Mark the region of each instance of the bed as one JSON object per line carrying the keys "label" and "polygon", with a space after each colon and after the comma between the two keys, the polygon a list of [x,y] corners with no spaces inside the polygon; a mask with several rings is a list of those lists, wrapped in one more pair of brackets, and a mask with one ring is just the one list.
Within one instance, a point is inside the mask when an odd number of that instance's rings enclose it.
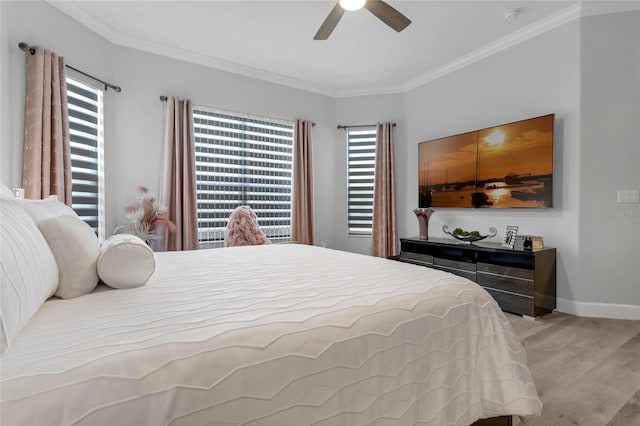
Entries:
{"label": "bed", "polygon": [[542,407],[526,363],[524,348],[496,303],[481,287],[463,278],[424,267],[328,249],[292,244],[282,244],[155,254],[156,270],[144,286],[120,291],[100,285],[90,294],[66,300],[49,298],[18,333],[1,357],[1,424],[6,425],[292,425],[468,425],[481,418],[509,415],[528,416],[539,414]]}

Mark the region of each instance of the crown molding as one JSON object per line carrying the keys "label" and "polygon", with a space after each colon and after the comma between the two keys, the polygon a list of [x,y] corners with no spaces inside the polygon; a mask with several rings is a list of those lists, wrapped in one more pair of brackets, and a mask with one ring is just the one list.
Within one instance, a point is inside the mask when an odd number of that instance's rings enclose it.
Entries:
{"label": "crown molding", "polygon": [[349,90],[340,90],[319,85],[287,76],[226,61],[166,44],[130,36],[118,32],[98,18],[87,12],[75,2],[47,0],[49,4],[116,45],[139,50],[196,64],[305,91],[336,98],[396,94],[405,93],[502,51],[529,39],[579,18],[583,15],[582,1],[575,4],[512,33],[459,58],[412,79],[398,85]]}
{"label": "crown molding", "polygon": [[578,3],[512,33],[493,42],[471,52],[457,59],[424,74],[405,83],[403,88],[405,92],[415,89],[425,84],[484,59],[534,37],[572,21],[576,19],[580,18],[582,5]]}
{"label": "crown molding", "polygon": [[98,18],[84,10],[75,2],[47,0],[49,4],[59,10],[90,30],[100,35],[112,43],[120,46],[139,50],[220,70],[276,84],[331,97],[336,97],[337,90],[291,77],[243,65],[238,64],[166,44],[123,34],[117,31]]}
{"label": "crown molding", "polygon": [[392,86],[372,88],[357,89],[341,90],[337,90],[335,94],[335,98],[343,98],[365,96],[384,95],[397,94],[401,94],[405,92],[403,85],[392,85]]}
{"label": "crown molding", "polygon": [[115,44],[114,38],[117,38],[118,33],[109,26],[105,24],[102,20],[98,19],[93,15],[85,11],[74,2],[68,1],[45,0],[49,5],[57,9],[80,24],[86,27],[91,31],[96,33]]}
{"label": "crown molding", "polygon": [[119,41],[114,43],[125,47],[132,48],[166,57],[204,66],[214,69],[268,82],[292,88],[327,96],[332,97],[336,97],[336,90],[294,78],[271,72],[223,60],[166,44],[128,36],[122,36]]}
{"label": "crown molding", "polygon": [[606,2],[600,1],[596,2],[586,1],[582,2],[582,15],[583,17],[587,16],[600,15],[640,10],[640,2],[636,1],[612,1]]}

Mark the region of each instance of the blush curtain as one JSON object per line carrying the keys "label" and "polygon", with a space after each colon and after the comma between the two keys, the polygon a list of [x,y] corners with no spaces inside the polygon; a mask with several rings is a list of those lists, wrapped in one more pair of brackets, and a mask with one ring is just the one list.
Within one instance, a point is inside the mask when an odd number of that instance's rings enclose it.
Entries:
{"label": "blush curtain", "polygon": [[199,248],[197,225],[197,211],[193,114],[192,105],[190,100],[181,101],[174,97],[169,97],[166,102],[165,111],[164,144],[164,152],[161,193],[163,198],[163,202],[167,207],[167,218],[176,225],[176,232],[165,232],[162,247],[166,251],[195,250]]}
{"label": "blush curtain", "polygon": [[294,154],[293,175],[292,224],[292,241],[302,244],[314,245],[313,226],[313,184],[312,159],[311,123],[305,120],[295,120],[293,156]]}
{"label": "blush curtain", "polygon": [[23,165],[23,179],[22,183],[25,193],[25,198],[42,199],[55,194],[59,201],[71,206],[72,200],[71,186],[72,186],[68,111],[65,60],[62,56],[35,46],[35,53],[26,52],[26,90]]}
{"label": "blush curtain", "polygon": [[373,220],[372,231],[372,255],[384,258],[398,254],[398,242],[396,218],[396,204],[394,163],[392,123],[378,123],[377,128],[376,153],[374,188]]}

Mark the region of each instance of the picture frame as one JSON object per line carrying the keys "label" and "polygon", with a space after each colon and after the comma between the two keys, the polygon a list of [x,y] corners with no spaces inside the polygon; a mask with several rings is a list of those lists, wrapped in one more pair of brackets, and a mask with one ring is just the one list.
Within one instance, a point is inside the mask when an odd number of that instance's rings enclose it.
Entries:
{"label": "picture frame", "polygon": [[518,226],[514,226],[510,225],[508,226],[507,226],[504,234],[502,243],[502,247],[512,249],[514,248],[514,246],[518,230]]}

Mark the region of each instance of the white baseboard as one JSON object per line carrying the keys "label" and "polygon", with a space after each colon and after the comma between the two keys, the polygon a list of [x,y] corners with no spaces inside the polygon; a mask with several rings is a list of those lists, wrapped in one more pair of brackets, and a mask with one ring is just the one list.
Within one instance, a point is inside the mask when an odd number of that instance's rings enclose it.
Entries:
{"label": "white baseboard", "polygon": [[575,301],[557,298],[557,311],[573,315],[584,317],[609,318],[614,319],[640,320],[640,305],[633,305],[613,304],[603,303],[583,302]]}

